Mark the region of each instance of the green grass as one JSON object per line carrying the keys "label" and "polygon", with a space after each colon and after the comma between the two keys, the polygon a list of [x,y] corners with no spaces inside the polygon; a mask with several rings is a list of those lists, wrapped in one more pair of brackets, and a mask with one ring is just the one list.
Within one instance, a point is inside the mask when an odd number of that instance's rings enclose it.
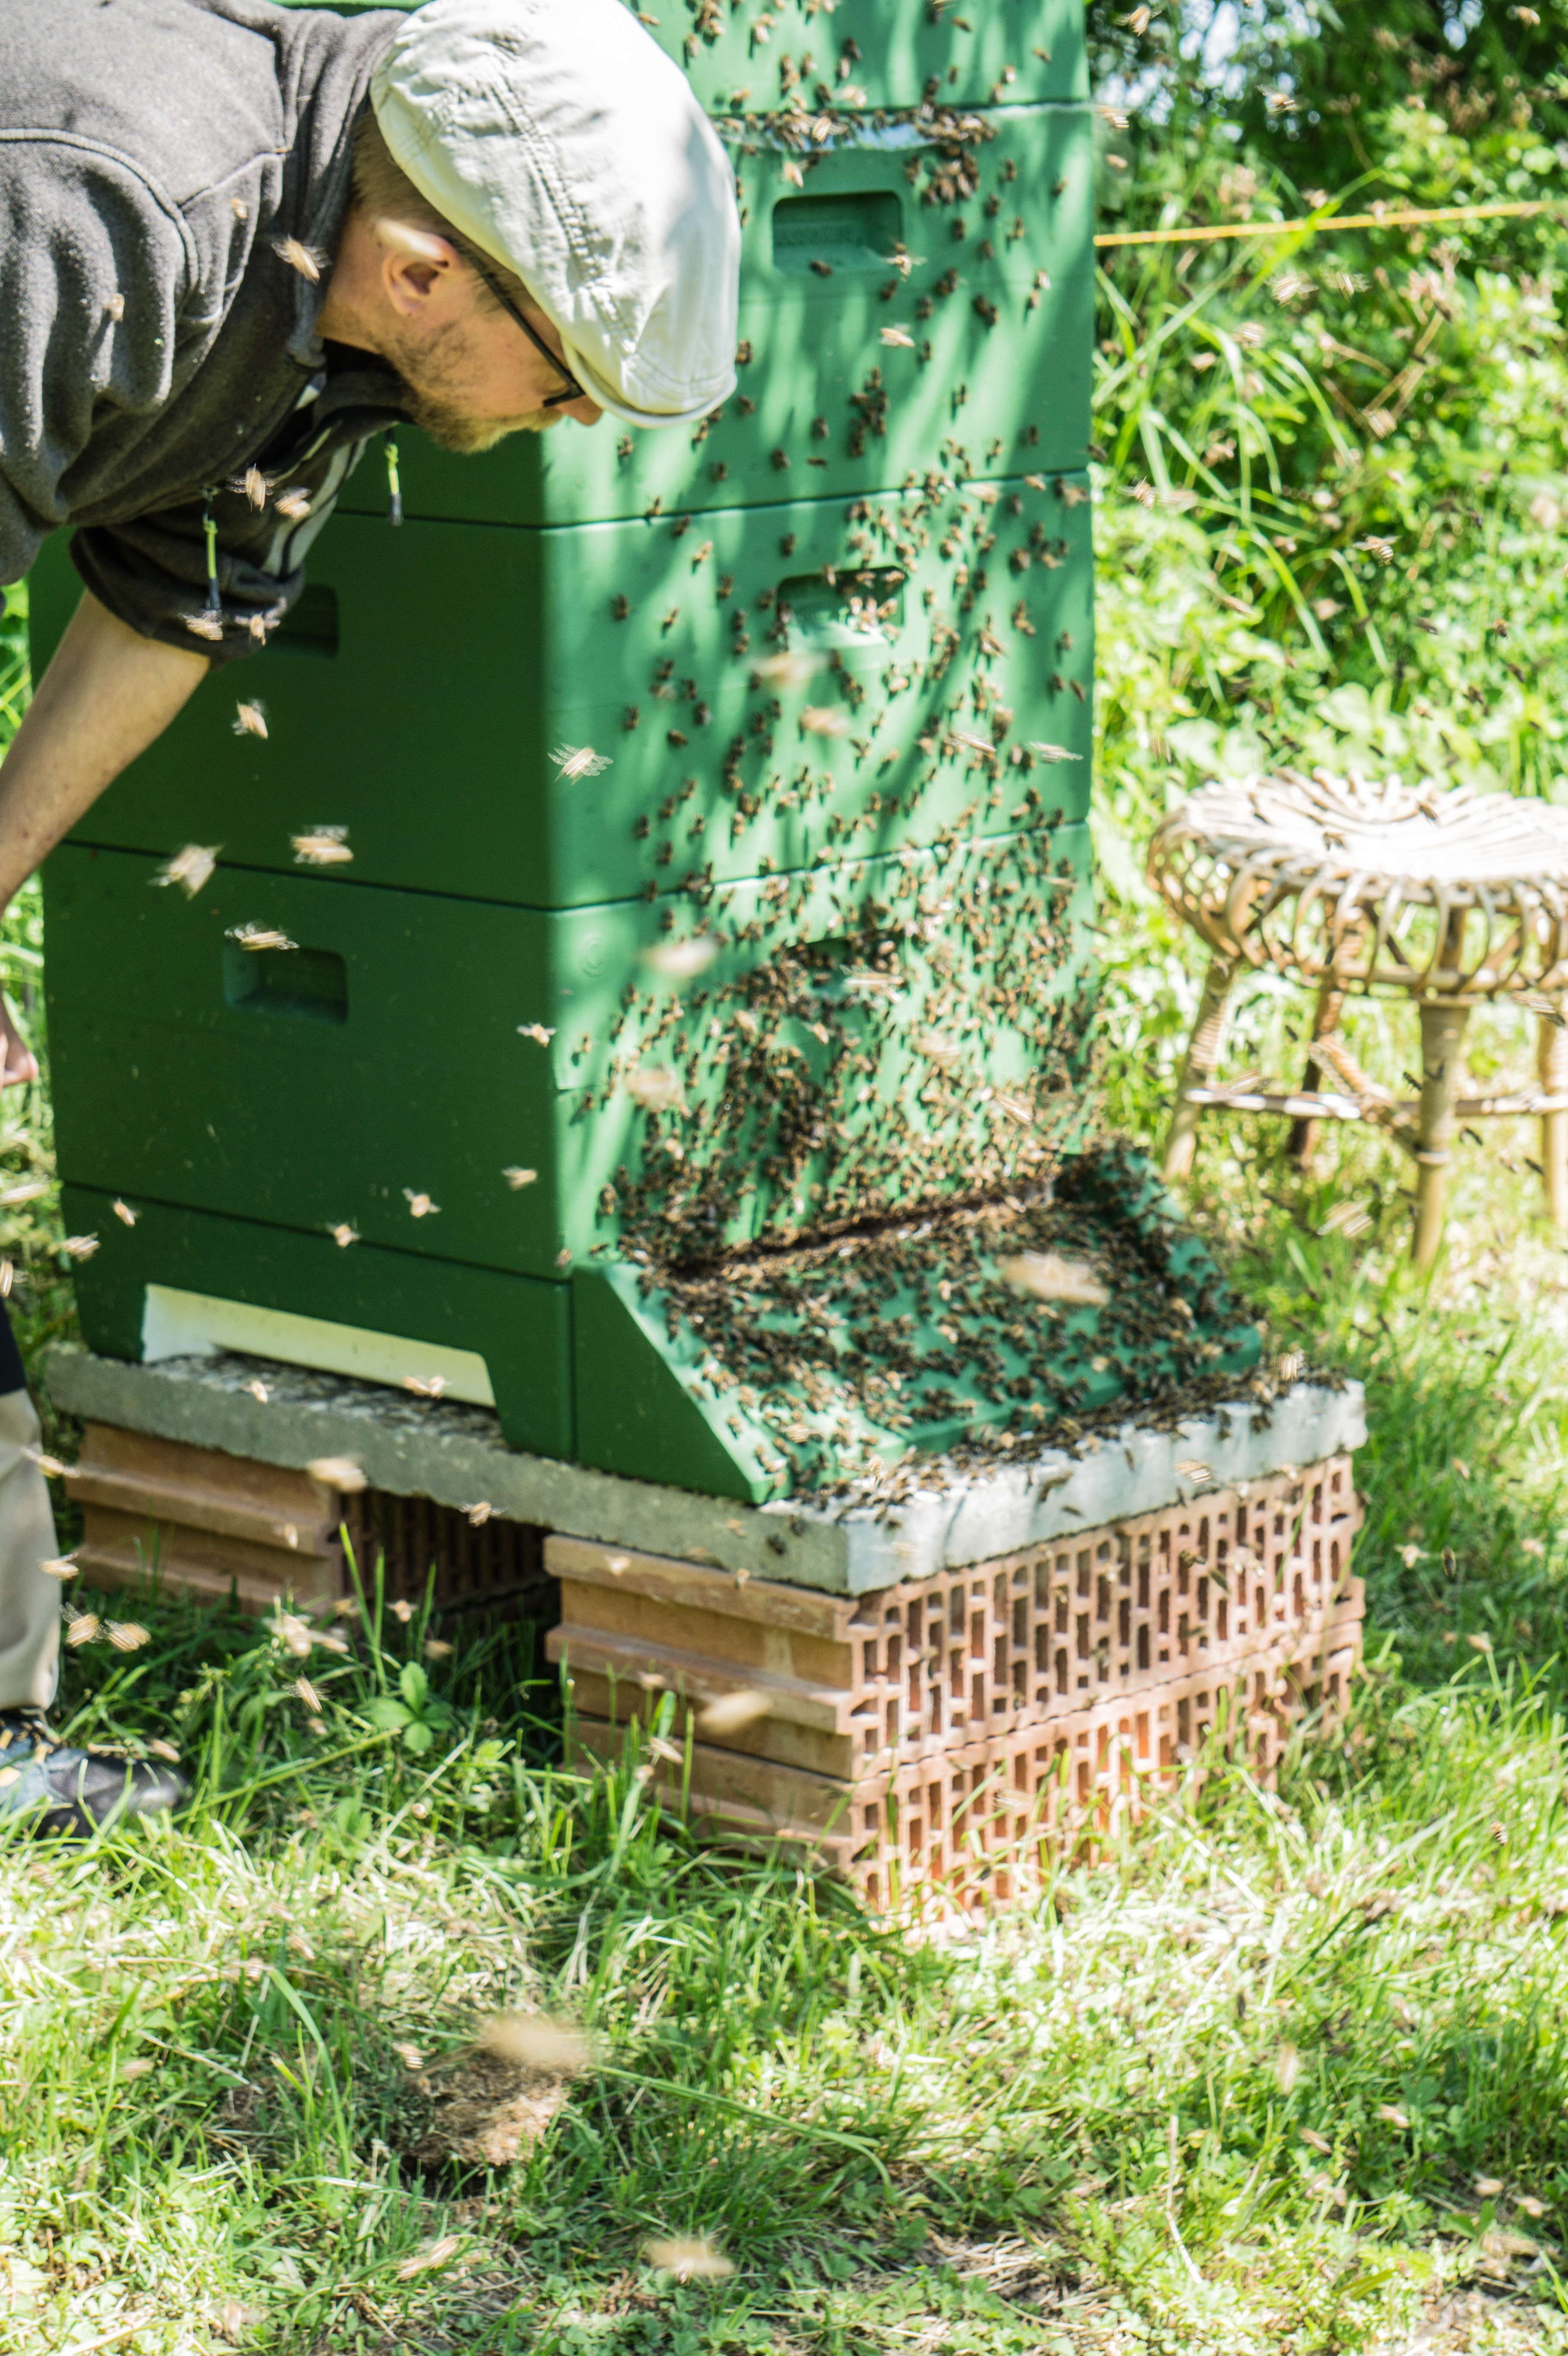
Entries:
{"label": "green grass", "polygon": [[[1398,1205],[1355,1244],[1315,1233],[1335,1199],[1362,1199],[1369,1145],[1305,1192],[1234,1123],[1206,1131],[1200,1171],[1275,1328],[1368,1380],[1374,1437],[1361,1458],[1373,1664],[1345,1740],[1303,1745],[1273,1794],[1218,1761],[1205,1792],[1009,1913],[912,1942],[784,1858],[720,1858],[650,1808],[635,1759],[592,1781],[561,1771],[554,1697],[525,1629],[467,1634],[374,1613],[357,1650],[297,1658],[270,1628],[145,1598],[149,1645],[124,1656],[101,1639],[70,1653],[59,1719],[73,1732],[176,1740],[199,1786],[187,1815],[82,1853],[14,1845],[0,1886],[0,2350],[80,2349],[117,2329],[142,2356],[225,2346],[303,2351],[1019,2351],[1568,2350],[1568,1836],[1559,1493],[1568,1463],[1568,1390],[1556,1334],[1563,1247],[1531,1221],[1531,1196],[1474,1149],[1461,1176],[1457,1246],[1424,1289],[1403,1269]],[[485,2173],[421,2163],[432,2072],[496,2008],[539,2006],[588,2024],[600,2052],[531,2158]],[[640,2257],[650,2236],[716,2239],[734,2274],[679,2286]],[[388,1732],[400,1693],[433,1740]],[[456,2237],[441,2264],[399,2271]]]}

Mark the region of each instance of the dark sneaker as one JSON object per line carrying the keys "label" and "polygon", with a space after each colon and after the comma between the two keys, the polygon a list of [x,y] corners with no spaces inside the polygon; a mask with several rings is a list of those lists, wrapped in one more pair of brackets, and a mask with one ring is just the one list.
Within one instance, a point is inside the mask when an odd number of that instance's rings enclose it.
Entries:
{"label": "dark sneaker", "polygon": [[189,1794],[185,1779],[172,1767],[152,1761],[135,1761],[112,1751],[85,1750],[64,1743],[51,1734],[42,1718],[30,1712],[0,1712],[0,1819],[25,1815],[30,1830],[90,1836],[109,1822],[178,1807]]}

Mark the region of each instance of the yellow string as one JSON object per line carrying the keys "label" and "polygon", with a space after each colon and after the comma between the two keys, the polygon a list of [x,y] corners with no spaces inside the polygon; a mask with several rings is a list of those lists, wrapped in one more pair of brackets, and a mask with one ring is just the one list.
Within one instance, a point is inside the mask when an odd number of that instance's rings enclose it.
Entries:
{"label": "yellow string", "polygon": [[1475,206],[1417,209],[1392,209],[1344,216],[1315,215],[1290,221],[1195,226],[1096,235],[1093,241],[1096,248],[1178,243],[1194,243],[1232,239],[1283,236],[1300,232],[1316,233],[1326,230],[1402,227],[1474,220],[1499,217],[1527,217],[1568,209],[1559,204],[1538,200],[1496,202]]}

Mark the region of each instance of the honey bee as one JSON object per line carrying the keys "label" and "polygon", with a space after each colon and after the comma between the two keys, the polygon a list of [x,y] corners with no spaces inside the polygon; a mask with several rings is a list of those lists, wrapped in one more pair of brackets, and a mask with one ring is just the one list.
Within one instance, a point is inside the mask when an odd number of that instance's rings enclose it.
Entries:
{"label": "honey bee", "polygon": [[494,1509],[489,1501],[479,1501],[464,1510],[472,1526],[482,1527],[491,1518]]}
{"label": "honey bee", "polygon": [[1108,1290],[1084,1263],[1072,1261],[1058,1254],[1026,1251],[997,1263],[1007,1283],[1044,1301],[1092,1307],[1104,1307],[1111,1298]]}
{"label": "honey bee", "polygon": [[276,512],[289,521],[302,520],[312,513],[310,501],[303,491],[292,488],[279,496],[275,502]]}
{"label": "honey bee", "polygon": [[236,709],[236,716],[232,725],[233,733],[238,735],[253,735],[264,741],[269,737],[264,707],[259,701],[238,702]]}
{"label": "honey bee", "polygon": [[518,1034],[534,1040],[543,1046],[547,1046],[555,1034],[555,1029],[538,1023],[517,1025]]}
{"label": "honey bee", "polygon": [[1030,740],[1027,744],[1025,749],[1038,759],[1049,765],[1083,761],[1083,755],[1057,744]]}
{"label": "honey bee", "polygon": [[116,1199],[112,1206],[114,1215],[128,1227],[133,1228],[137,1221],[137,1214],[121,1199]]}
{"label": "honey bee", "polygon": [[612,765],[613,756],[599,755],[592,746],[572,747],[564,744],[553,749],[549,757],[557,765],[560,776],[567,782],[597,776]]}
{"label": "honey bee", "polygon": [[[410,1375],[402,1378],[402,1387],[418,1398],[438,1401],[443,1395],[447,1387],[447,1378],[440,1374],[424,1378]],[[412,1616],[405,1611],[403,1616]]]}
{"label": "honey bee", "polygon": [[686,1108],[680,1075],[667,1066],[634,1069],[623,1083],[625,1093],[646,1110],[653,1112],[684,1112]]}
{"label": "honey bee", "polygon": [[323,825],[290,839],[296,862],[318,866],[325,866],[351,862],[354,855],[347,843],[347,827]]}
{"label": "honey bee", "polygon": [[183,626],[190,634],[210,642],[220,642],[223,636],[223,623],[220,616],[205,610],[180,616]]}
{"label": "honey bee", "polygon": [[272,250],[279,259],[313,284],[319,284],[323,270],[328,258],[292,235],[272,241]]}
{"label": "honey bee", "polygon": [[150,881],[156,886],[178,884],[188,897],[194,897],[210,877],[215,869],[220,846],[204,847],[192,844],[185,847],[161,868]]}
{"label": "honey bee", "polygon": [[902,327],[890,326],[880,329],[880,339],[882,345],[894,348],[914,348],[914,339]]}
{"label": "honey bee", "polygon": [[405,1187],[402,1191],[412,1216],[417,1219],[440,1215],[440,1207],[428,1194],[415,1192]]}
{"label": "honey bee", "polygon": [[849,725],[848,716],[838,707],[808,706],[800,712],[798,726],[802,733],[834,739],[840,739],[848,735]]}
{"label": "honey bee", "polygon": [[241,485],[243,494],[253,508],[260,509],[264,507],[267,496],[266,476],[259,466],[252,465],[247,468]]}
{"label": "honey bee", "polygon": [[355,1459],[344,1456],[327,1456],[310,1461],[304,1467],[307,1473],[324,1485],[345,1494],[360,1494],[368,1487],[368,1477]]}
{"label": "honey bee", "polygon": [[705,971],[719,955],[720,944],[709,936],[698,935],[681,941],[664,943],[644,949],[640,954],[642,961],[663,979],[679,980],[692,979]]}
{"label": "honey bee", "polygon": [[100,1248],[100,1239],[95,1233],[65,1237],[61,1248],[74,1262],[80,1264],[93,1257]]}
{"label": "honey bee", "polygon": [[118,1650],[128,1653],[137,1651],[150,1641],[149,1631],[140,1623],[133,1622],[118,1623],[110,1622],[107,1632],[110,1643]]}
{"label": "honey bee", "polygon": [[534,1169],[515,1165],[505,1168],[502,1173],[512,1191],[518,1191],[538,1182],[539,1172]]}
{"label": "honey bee", "polygon": [[262,926],[251,922],[227,929],[225,937],[248,951],[294,951],[299,945],[280,929]]}
{"label": "honey bee", "polygon": [[357,1232],[347,1221],[327,1226],[327,1231],[340,1248],[346,1248],[361,1239]]}

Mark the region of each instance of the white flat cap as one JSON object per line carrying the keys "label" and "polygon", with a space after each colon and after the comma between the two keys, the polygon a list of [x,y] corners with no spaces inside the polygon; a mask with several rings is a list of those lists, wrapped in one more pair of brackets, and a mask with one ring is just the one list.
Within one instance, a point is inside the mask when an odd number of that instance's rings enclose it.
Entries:
{"label": "white flat cap", "polygon": [[372,77],[371,103],[392,158],[452,226],[523,282],[557,328],[578,381],[606,411],[642,427],[695,423],[734,391],[741,231],[731,162],[685,78],[619,0],[427,0],[394,34]]}

